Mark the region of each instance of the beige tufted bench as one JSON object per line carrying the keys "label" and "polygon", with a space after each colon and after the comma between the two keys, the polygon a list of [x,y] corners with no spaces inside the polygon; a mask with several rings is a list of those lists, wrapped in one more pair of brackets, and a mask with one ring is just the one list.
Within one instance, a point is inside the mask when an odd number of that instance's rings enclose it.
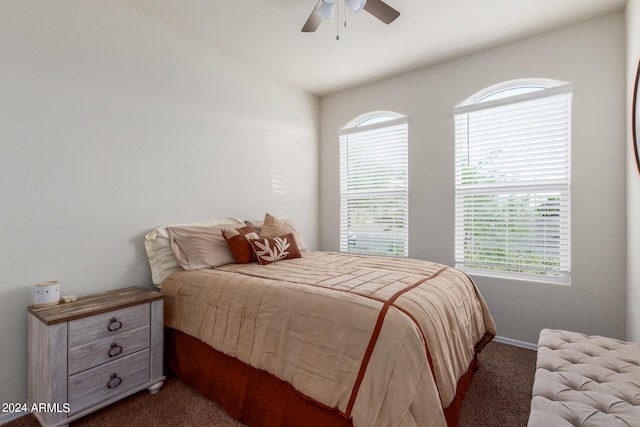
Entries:
{"label": "beige tufted bench", "polygon": [[579,333],[560,330],[542,329],[539,338],[536,371],[528,427],[575,426],[588,426],[599,427],[622,426],[629,427],[640,426],[640,345],[598,336],[588,336]]}

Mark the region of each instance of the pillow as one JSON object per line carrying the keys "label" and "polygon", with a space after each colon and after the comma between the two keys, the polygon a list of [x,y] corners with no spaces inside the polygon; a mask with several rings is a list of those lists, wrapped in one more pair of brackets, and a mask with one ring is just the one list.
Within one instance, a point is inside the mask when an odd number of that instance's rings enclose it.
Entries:
{"label": "pillow", "polygon": [[228,225],[210,227],[196,226],[188,226],[168,227],[172,251],[178,264],[185,270],[190,271],[217,267],[222,265],[234,263],[234,259],[221,232],[223,228],[230,226]]}
{"label": "pillow", "polygon": [[283,235],[288,233],[292,233],[300,251],[305,252],[309,250],[302,238],[301,234],[298,230],[298,226],[294,220],[289,218],[285,219],[280,219],[273,216],[266,212],[260,235],[261,238],[270,238]]}
{"label": "pillow", "polygon": [[251,226],[255,232],[259,235],[261,232],[264,222],[263,220],[256,220],[248,221],[250,220],[246,220],[244,221],[247,226]]}
{"label": "pillow", "polygon": [[258,260],[261,265],[266,265],[278,261],[287,259],[300,258],[301,254],[294,237],[293,233],[288,233],[284,235],[271,238],[267,238],[261,237],[258,239],[251,240],[250,243]]}
{"label": "pillow", "polygon": [[233,229],[223,229],[222,234],[231,252],[234,259],[237,264],[244,264],[252,262],[256,260],[250,241],[251,240],[259,238],[259,236],[250,225],[245,226],[245,227]]}
{"label": "pillow", "polygon": [[244,225],[243,221],[239,219],[230,217],[212,219],[207,221],[188,224],[179,224],[156,227],[145,235],[145,240],[144,242],[151,270],[152,281],[157,287],[161,286],[163,280],[173,272],[180,269],[171,248],[167,228],[173,226],[202,226],[229,225],[225,228],[230,228],[236,225],[240,226]]}

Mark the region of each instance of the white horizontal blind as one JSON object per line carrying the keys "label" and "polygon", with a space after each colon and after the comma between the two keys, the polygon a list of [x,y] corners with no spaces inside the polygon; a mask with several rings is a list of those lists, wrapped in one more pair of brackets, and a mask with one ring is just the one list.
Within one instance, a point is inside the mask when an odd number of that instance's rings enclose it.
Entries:
{"label": "white horizontal blind", "polygon": [[340,132],[340,248],[342,252],[396,256],[408,256],[408,190],[407,121],[405,117],[365,126],[352,128]]}
{"label": "white horizontal blind", "polygon": [[520,276],[534,279],[567,282],[570,271],[570,91],[555,88],[551,90],[544,89],[521,96],[466,106],[455,111],[456,156],[456,262],[458,267],[468,271]]}

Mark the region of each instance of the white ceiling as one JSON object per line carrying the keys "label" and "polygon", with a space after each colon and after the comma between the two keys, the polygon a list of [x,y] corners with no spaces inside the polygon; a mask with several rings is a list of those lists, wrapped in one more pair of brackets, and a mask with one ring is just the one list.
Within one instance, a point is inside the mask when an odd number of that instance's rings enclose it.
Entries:
{"label": "white ceiling", "polygon": [[[344,19],[323,22],[316,33],[302,33],[301,29],[318,0],[126,0],[132,4],[207,41],[253,67],[258,67],[297,87],[320,96],[538,33],[625,8],[626,0],[384,0],[401,13],[400,18],[387,26],[365,11],[347,18],[347,28],[342,27]],[[340,41],[335,39],[339,27]]]}

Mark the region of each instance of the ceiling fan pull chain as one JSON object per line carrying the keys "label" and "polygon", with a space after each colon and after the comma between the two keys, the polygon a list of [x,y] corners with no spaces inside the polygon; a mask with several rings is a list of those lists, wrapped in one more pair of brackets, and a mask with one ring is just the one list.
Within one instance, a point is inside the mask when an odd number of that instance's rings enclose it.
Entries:
{"label": "ceiling fan pull chain", "polygon": [[340,6],[336,7],[336,40],[338,41],[340,40],[339,31],[340,26],[339,25],[340,20],[339,13],[339,7]]}
{"label": "ceiling fan pull chain", "polygon": [[348,15],[347,9],[347,5],[346,0],[345,0],[343,4],[344,4],[344,26],[346,29],[347,25],[347,18],[349,14]]}

